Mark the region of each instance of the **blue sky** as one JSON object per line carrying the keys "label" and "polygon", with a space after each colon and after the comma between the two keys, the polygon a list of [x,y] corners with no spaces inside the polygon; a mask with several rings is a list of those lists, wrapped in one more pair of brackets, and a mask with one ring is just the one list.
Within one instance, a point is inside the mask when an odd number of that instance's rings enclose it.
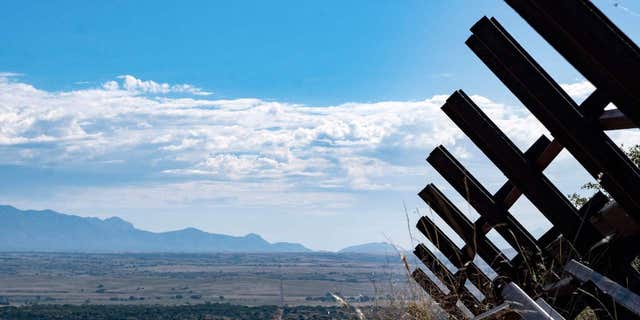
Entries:
{"label": "blue sky", "polygon": [[[592,87],[502,1],[203,1],[197,2],[119,1],[3,2],[0,9],[5,15],[0,22],[0,136],[0,201],[23,208],[49,208],[80,215],[106,217],[117,215],[144,229],[161,231],[193,226],[207,231],[240,235],[255,231],[271,241],[297,241],[315,249],[335,249],[355,243],[390,240],[406,247],[410,244],[403,204],[413,222],[420,212],[430,214],[415,195],[427,182],[434,181],[471,216],[476,215],[423,160],[436,144],[446,145],[493,191],[505,180],[439,110],[446,96],[459,87],[467,91],[522,149],[545,131],[464,45],[469,27],[483,15],[495,16],[577,100],[583,99]],[[640,42],[640,4],[629,1],[596,1],[597,5],[636,42]],[[566,153],[546,172],[566,194],[590,179]],[[546,224],[524,199],[513,211],[532,228],[542,230]],[[640,141],[635,131],[611,133],[616,142],[628,144]]]}

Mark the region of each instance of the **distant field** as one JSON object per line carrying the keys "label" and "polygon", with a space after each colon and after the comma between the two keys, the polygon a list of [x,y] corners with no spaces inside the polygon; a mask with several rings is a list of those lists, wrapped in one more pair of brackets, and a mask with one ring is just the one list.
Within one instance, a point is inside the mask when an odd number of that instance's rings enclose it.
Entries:
{"label": "distant field", "polygon": [[[362,320],[354,309],[334,306],[294,306],[288,307],[266,306],[242,306],[227,304],[209,304],[171,306],[151,305],[34,305],[19,307],[10,307],[0,308],[0,320],[56,320],[60,319],[69,320],[170,320],[176,319],[185,320],[322,320]],[[360,309],[366,319],[416,319],[406,317],[405,309],[394,307],[378,307],[368,306]],[[434,313],[430,319],[448,319],[443,313]],[[418,319],[427,319],[425,316]]]}
{"label": "distant field", "polygon": [[398,257],[355,254],[309,253],[301,254],[64,254],[41,253],[0,253],[0,304],[21,305],[44,304],[139,305],[178,305],[214,303],[228,303],[252,306],[263,305],[335,305],[335,301],[328,296],[327,292],[337,292],[353,303],[371,304],[403,291],[407,284],[406,273]]}

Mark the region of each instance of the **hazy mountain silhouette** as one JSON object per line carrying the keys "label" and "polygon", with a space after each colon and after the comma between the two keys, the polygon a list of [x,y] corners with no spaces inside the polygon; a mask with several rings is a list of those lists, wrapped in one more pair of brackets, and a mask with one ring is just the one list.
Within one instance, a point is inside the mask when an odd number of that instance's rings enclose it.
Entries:
{"label": "hazy mountain silhouette", "polygon": [[0,206],[0,251],[88,252],[248,252],[305,252],[312,251],[297,243],[269,243],[258,235],[250,234],[240,237],[209,233],[193,228],[174,231],[157,233],[136,229],[131,223],[116,217],[105,219],[82,217],[64,214],[49,210],[38,211],[30,210],[23,211],[10,206]]}
{"label": "hazy mountain silhouette", "polygon": [[394,246],[388,243],[384,242],[373,242],[357,245],[347,247],[340,250],[339,253],[355,253],[376,254],[394,254],[394,256],[398,252]]}

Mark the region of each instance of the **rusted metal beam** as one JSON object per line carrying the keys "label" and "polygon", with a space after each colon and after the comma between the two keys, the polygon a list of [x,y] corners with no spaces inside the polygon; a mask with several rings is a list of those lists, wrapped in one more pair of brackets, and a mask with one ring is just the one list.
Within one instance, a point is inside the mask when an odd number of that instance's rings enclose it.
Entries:
{"label": "rusted metal beam", "polygon": [[[600,240],[601,236],[590,224],[583,224],[575,208],[567,199],[544,175],[539,168],[527,160],[522,153],[480,109],[461,91],[456,91],[446,102],[442,109],[503,173],[515,186],[524,193],[545,217],[551,221],[569,239],[575,239],[580,247],[585,250],[594,243]],[[578,234],[575,226],[583,226]]]}
{"label": "rusted metal beam", "polygon": [[466,278],[475,286],[485,295],[485,301],[489,303],[495,303],[494,285],[490,278],[473,262],[469,262],[460,268],[458,270],[454,275],[454,277],[459,279]]}
{"label": "rusted metal beam", "polygon": [[560,236],[561,236],[561,233],[557,227],[553,226],[543,234],[538,240],[539,245],[544,248],[545,247],[555,240]]}
{"label": "rusted metal beam", "polygon": [[499,273],[509,275],[513,273],[513,267],[510,263],[508,258],[490,241],[486,238],[485,234],[476,231],[473,224],[469,220],[435,185],[429,183],[418,195],[449,225],[466,243],[471,245],[468,249],[478,253],[482,259],[486,261],[491,267]]}
{"label": "rusted metal beam", "polygon": [[442,281],[450,292],[450,294],[456,295],[461,302],[471,311],[475,314],[482,312],[480,301],[464,286],[465,282],[465,278],[456,278],[447,268],[426,246],[420,244],[415,248],[414,253],[423,263],[426,266]]}
{"label": "rusted metal beam", "polygon": [[[537,165],[540,170],[544,170],[559,154],[563,150],[563,146],[555,139],[549,143],[545,143],[539,139],[524,153],[525,158]],[[605,94],[602,90],[596,89],[581,103],[580,108],[588,119],[595,119],[601,116],[609,101]],[[515,203],[522,193],[508,180],[496,193],[494,197],[499,204],[500,201],[507,210]],[[538,148],[544,148],[542,152],[537,152]]]}
{"label": "rusted metal beam", "polygon": [[[459,270],[453,277],[458,278],[467,277],[474,285],[480,289],[492,290],[493,284],[483,271],[482,271],[472,262],[475,254],[472,250],[461,251],[455,243],[437,226],[429,218],[422,216],[416,225],[416,228],[427,237],[432,244],[444,255],[446,259],[454,265]],[[481,291],[487,296],[493,296],[490,291]]]}
{"label": "rusted metal beam", "polygon": [[547,302],[547,301],[540,297],[535,300],[536,304],[542,308],[553,320],[565,320],[565,318]]}
{"label": "rusted metal beam", "polygon": [[441,252],[452,264],[458,268],[460,268],[468,262],[473,261],[476,252],[469,250],[463,252],[459,248],[432,220],[425,216],[422,216],[416,224],[416,228]]}
{"label": "rusted metal beam", "polygon": [[417,268],[413,271],[412,276],[423,288],[433,299],[442,304],[446,299],[446,295],[435,282],[432,281],[426,273],[419,268]]}
{"label": "rusted metal beam", "polygon": [[494,18],[490,20],[484,17],[470,29],[474,34],[467,40],[467,44],[540,121],[549,129],[554,136],[585,168],[592,176],[600,181],[602,186],[636,219],[640,219],[640,183],[640,171],[599,127],[599,123],[586,118],[584,113],[578,109],[576,104],[502,27]]}
{"label": "rusted metal beam", "polygon": [[595,86],[608,92],[613,102],[639,127],[640,123],[640,82],[636,79],[640,71],[640,48],[619,29],[594,5],[588,0],[505,0],[508,4],[524,18],[538,33]]}
{"label": "rusted metal beam", "polygon": [[[430,153],[427,160],[458,192],[482,217],[475,224],[474,232],[485,234],[489,231],[481,225],[486,222],[496,230],[511,246],[517,250],[521,248],[533,251],[539,251],[536,240],[508,211],[501,203],[497,203],[489,191],[485,189],[477,179],[469,172],[463,166],[444,146],[439,146]],[[539,139],[540,143],[547,145],[551,142],[544,136]]]}
{"label": "rusted metal beam", "polygon": [[[559,229],[555,225],[543,235],[538,241],[540,246],[550,253],[553,259],[562,266],[568,259],[581,256],[591,256],[592,252],[584,250],[591,250],[592,248],[581,246],[575,239],[564,236],[559,239]],[[582,224],[573,226],[579,234],[585,226],[593,226],[589,218],[598,213],[606,204],[609,200],[608,197],[601,192],[596,192],[587,202],[580,207],[578,213],[582,220]]]}
{"label": "rusted metal beam", "polygon": [[[535,301],[530,297],[519,287],[514,282],[509,282],[503,287],[501,294],[503,297],[504,303],[473,318],[473,320],[506,319],[539,320],[565,320],[554,311],[545,301]],[[554,316],[550,315],[549,312],[550,310]],[[513,317],[514,314],[518,316]]]}
{"label": "rusted metal beam", "polygon": [[441,291],[439,287],[432,281],[426,273],[419,268],[416,268],[412,273],[412,277],[429,295],[432,299],[436,302],[448,313],[453,316],[457,319],[464,319],[468,317],[456,306],[456,300],[454,300]]}
{"label": "rusted metal beam", "polygon": [[[535,162],[541,170],[544,170],[559,153],[562,149],[562,146],[555,140],[551,141],[543,135],[524,153],[525,158],[532,162]],[[522,193],[512,182],[508,181],[494,194],[494,200],[497,204],[501,204],[506,211],[515,203]]]}
{"label": "rusted metal beam", "polygon": [[600,125],[603,130],[615,130],[636,128],[637,126],[625,115],[617,109],[607,110],[603,114],[599,119]]}
{"label": "rusted metal beam", "polygon": [[419,258],[421,262],[431,270],[442,282],[447,288],[450,291],[457,293],[461,280],[464,281],[464,279],[456,278],[450,270],[423,244],[418,244],[415,248],[413,252],[415,256]]}
{"label": "rusted metal beam", "polygon": [[589,282],[593,283],[599,290],[609,296],[618,304],[626,308],[634,313],[636,317],[640,317],[640,296],[639,296],[631,291],[588,267],[574,260],[571,260],[565,265],[564,270],[582,283]]}
{"label": "rusted metal beam", "polygon": [[509,302],[512,309],[520,315],[521,319],[526,320],[554,320],[549,314],[530,297],[515,283],[511,282],[503,287],[501,294],[505,301]]}

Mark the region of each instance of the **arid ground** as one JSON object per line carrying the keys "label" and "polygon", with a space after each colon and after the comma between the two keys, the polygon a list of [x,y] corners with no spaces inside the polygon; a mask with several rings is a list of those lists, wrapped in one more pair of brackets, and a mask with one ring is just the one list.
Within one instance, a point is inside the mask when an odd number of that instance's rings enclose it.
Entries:
{"label": "arid ground", "polygon": [[0,304],[20,305],[31,304],[154,304],[169,305],[212,303],[226,303],[246,305],[337,305],[329,293],[337,293],[352,303],[374,304],[400,294],[407,284],[406,272],[398,256],[320,253],[292,254],[108,254],[4,253],[0,255]]}

